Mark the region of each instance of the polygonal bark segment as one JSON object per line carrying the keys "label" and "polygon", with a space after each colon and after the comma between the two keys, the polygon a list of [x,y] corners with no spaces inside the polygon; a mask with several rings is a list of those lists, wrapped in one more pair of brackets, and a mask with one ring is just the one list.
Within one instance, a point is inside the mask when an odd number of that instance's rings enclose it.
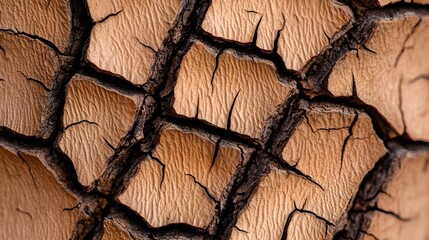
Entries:
{"label": "polygonal bark segment", "polygon": [[18,36],[11,33],[0,33],[0,67],[0,125],[22,134],[35,136],[39,135],[39,132],[44,115],[44,109],[46,104],[49,91],[51,91],[51,85],[58,67],[60,59],[56,55],[54,51],[39,41],[23,36]]}
{"label": "polygonal bark segment", "polygon": [[256,138],[263,126],[265,121],[277,105],[284,100],[291,87],[283,86],[278,82],[274,68],[264,63],[257,63],[250,59],[238,58],[228,51],[221,52],[216,56],[207,49],[200,43],[195,43],[184,59],[180,69],[177,82],[174,90],[175,96],[173,107],[177,113],[190,117],[194,117],[205,120],[215,125]]}
{"label": "polygonal bark segment", "polygon": [[71,29],[71,16],[68,1],[64,0],[34,0],[30,1],[22,0],[2,0],[0,3],[1,14],[0,19],[0,29],[9,29],[16,32],[24,32],[47,40],[53,43],[63,53],[68,45]]}
{"label": "polygonal bark segment", "polygon": [[0,181],[1,185],[0,204],[0,239],[68,239],[78,215],[78,210],[64,210],[64,208],[71,208],[77,204],[76,200],[60,186],[53,176],[45,167],[38,158],[21,152],[15,154],[0,146]]}
{"label": "polygonal bark segment", "polygon": [[371,224],[366,231],[364,239],[372,239],[375,237],[379,239],[410,239],[423,240],[429,237],[427,229],[429,225],[429,152],[424,151],[420,152],[409,152],[397,167],[396,171],[387,184],[387,188],[379,196],[377,203],[377,208],[381,210],[372,212]]}
{"label": "polygonal bark segment", "polygon": [[106,161],[113,152],[121,137],[125,135],[133,123],[137,108],[135,99],[131,99],[116,92],[105,89],[90,81],[90,79],[76,74],[71,81],[67,89],[67,96],[64,111],[63,123],[64,127],[64,132],[59,143],[60,148],[71,158],[75,166],[79,179],[82,184],[87,185],[94,181],[106,165]]}
{"label": "polygonal bark segment", "polygon": [[208,227],[223,191],[241,160],[239,150],[219,144],[217,148],[215,143],[196,134],[182,132],[173,128],[168,128],[162,131],[160,141],[151,157],[145,160],[140,167],[139,171],[125,193],[119,197],[119,200],[141,214],[152,226],[157,227],[173,223],[184,223],[202,228]]}
{"label": "polygonal bark segment", "polygon": [[355,52],[351,52],[335,66],[329,80],[328,90],[336,96],[351,96],[354,88],[359,99],[366,103],[375,107],[399,134],[407,133],[414,140],[429,141],[429,125],[425,123],[429,122],[429,82],[427,62],[429,61],[429,46],[428,42],[429,34],[426,30],[429,26],[429,21],[427,17],[421,19],[415,16],[411,16],[393,21],[382,21],[374,31],[372,38]]}
{"label": "polygonal bark segment", "polygon": [[[309,107],[307,114],[293,134],[283,152],[283,158],[291,165],[313,179],[315,183],[309,181],[305,178],[278,170],[273,170],[268,176],[264,177],[250,203],[239,218],[236,227],[244,231],[237,230],[233,231],[232,239],[280,239],[282,235],[298,234],[300,237],[304,228],[308,228],[304,235],[308,239],[318,239],[320,232],[326,233],[328,238],[332,235],[334,225],[345,211],[349,202],[355,193],[359,184],[366,173],[372,168],[374,164],[386,151],[382,143],[375,134],[369,117],[360,111],[334,105],[318,104]],[[311,215],[322,221],[323,225],[315,224],[310,226],[304,225],[304,221],[292,221],[297,213]]]}
{"label": "polygonal bark segment", "polygon": [[301,69],[310,58],[317,54],[325,47],[329,45],[329,38],[335,34],[350,18],[350,14],[345,9],[341,9],[329,0],[309,0],[303,1],[299,0],[285,1],[281,0],[271,1],[245,1],[229,0],[227,1],[213,1],[212,5],[209,9],[202,26],[205,30],[218,37],[246,43],[252,42],[262,49],[269,50],[275,49],[275,42],[278,41],[278,51],[283,60],[288,68],[297,70]]}
{"label": "polygonal bark segment", "polygon": [[96,24],[93,29],[90,38],[90,42],[87,54],[87,60],[95,65],[100,69],[122,76],[135,84],[142,84],[146,82],[152,58],[166,36],[168,28],[173,21],[180,7],[180,0],[175,0],[155,1],[123,0],[119,1],[113,0],[103,1],[93,0],[89,0],[88,4],[91,15]]}

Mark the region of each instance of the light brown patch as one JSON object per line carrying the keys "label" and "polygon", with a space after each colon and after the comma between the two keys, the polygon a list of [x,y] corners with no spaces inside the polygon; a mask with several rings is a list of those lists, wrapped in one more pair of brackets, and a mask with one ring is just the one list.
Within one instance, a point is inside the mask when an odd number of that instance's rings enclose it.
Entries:
{"label": "light brown patch", "polygon": [[335,66],[329,80],[328,89],[336,96],[351,96],[354,77],[357,95],[362,101],[375,107],[383,115],[399,134],[406,132],[413,140],[429,141],[429,104],[429,73],[427,65],[429,58],[429,46],[428,42],[429,32],[425,31],[429,26],[429,20],[425,17],[419,24],[419,19],[413,16],[392,21],[385,21],[380,23],[375,30],[373,35],[365,46],[377,53],[375,54],[367,51],[360,47],[358,58],[355,51],[350,53]]}
{"label": "light brown patch", "polygon": [[15,154],[0,146],[0,180],[1,184],[0,205],[0,239],[68,239],[72,231],[78,216],[78,210],[66,211],[62,210],[65,208],[70,208],[76,205],[77,201],[59,185],[52,175],[36,157],[22,153],[20,153],[22,158]]}
{"label": "light brown patch", "polygon": [[[62,135],[59,144],[60,148],[71,158],[76,169],[80,182],[85,185],[89,185],[101,172],[105,166],[107,160],[114,151],[109,147],[108,143],[116,147],[120,140],[126,133],[133,123],[137,108],[135,100],[122,95],[116,92],[105,89],[90,81],[90,79],[76,74],[71,81],[67,89],[67,96],[64,111],[63,124],[66,129]],[[78,124],[75,123],[86,120]]]}
{"label": "light brown patch", "polygon": [[[193,133],[185,133],[171,128],[162,131],[160,141],[155,150],[153,157],[145,160],[140,167],[139,171],[125,193],[119,197],[119,200],[141,214],[152,226],[157,227],[172,223],[184,223],[203,228],[207,227],[211,220],[214,213],[215,202],[209,196],[202,187],[197,184],[194,179],[206,187],[212,197],[218,200],[240,161],[240,154],[238,150],[221,145],[214,164],[211,168],[215,147],[214,143]],[[162,182],[162,165],[153,158],[158,158],[165,166],[165,176]]]}
{"label": "light brown patch", "polygon": [[329,41],[325,34],[331,37],[350,19],[350,13],[333,4],[330,0],[291,0],[287,1],[281,0],[269,1],[259,0],[255,1],[237,0],[228,0],[224,1],[214,1],[208,11],[202,26],[205,30],[218,37],[229,39],[245,43],[253,42],[252,41],[257,24],[261,20],[257,34],[256,46],[266,50],[272,50],[277,34],[281,29],[278,45],[278,52],[288,68],[297,70],[301,69],[308,60],[317,54],[325,47],[329,46]]}
{"label": "light brown patch", "polygon": [[47,100],[48,92],[42,85],[50,89],[53,79],[58,68],[59,59],[52,50],[38,41],[22,36],[17,36],[7,33],[0,33],[0,45],[5,51],[0,50],[0,113],[0,126],[4,126],[21,134],[34,136],[39,135],[39,131],[44,115],[44,111]]}
{"label": "light brown patch", "polygon": [[[334,225],[345,211],[350,200],[354,195],[363,177],[386,151],[372,128],[370,118],[364,113],[339,106],[317,105],[311,107],[307,114],[308,120],[304,119],[295,131],[284,150],[283,157],[289,164],[294,166],[305,174],[311,176],[314,181],[321,185],[323,189],[304,178],[279,170],[274,170],[263,178],[249,205],[238,219],[237,227],[249,233],[233,230],[233,239],[280,239],[289,215],[295,208],[302,209],[313,213],[299,213],[294,218],[302,219],[304,215],[318,216]],[[326,225],[324,220],[314,225],[304,225],[308,221],[313,222],[317,220],[300,221],[294,220],[289,226],[287,235],[302,236],[306,239],[316,239],[327,230],[328,239],[333,232],[333,227]],[[341,161],[342,150],[345,143],[343,161]],[[348,138],[350,126],[353,134]],[[357,114],[357,118],[353,126],[351,126]]]}
{"label": "light brown patch", "polygon": [[212,82],[212,75],[214,71],[216,63],[216,57],[200,43],[196,43],[190,50],[183,60],[174,91],[175,95],[175,100],[173,106],[177,113],[190,117],[194,117],[198,110],[198,118],[205,120],[219,127],[227,128],[228,116],[235,97],[237,96],[231,116],[231,130],[254,137],[259,137],[259,133],[263,126],[265,121],[269,116],[277,105],[281,103],[286,97],[291,88],[282,86],[277,79],[274,68],[264,63],[256,63],[249,59],[240,59],[234,56],[229,52],[224,52],[219,59],[219,63]]}
{"label": "light brown patch", "polygon": [[139,41],[144,44],[155,50],[159,48],[163,40],[167,35],[167,31],[170,25],[173,21],[180,7],[180,0],[149,1],[129,0],[108,0],[104,1],[96,0],[89,0],[88,4],[91,15],[94,21],[99,21],[111,14],[117,13],[122,10],[118,15],[112,16],[103,22],[95,24],[90,37],[90,42],[87,54],[87,59],[101,69],[124,77],[133,83],[138,84],[142,84],[146,82],[151,62],[154,52],[148,48],[139,43]]}

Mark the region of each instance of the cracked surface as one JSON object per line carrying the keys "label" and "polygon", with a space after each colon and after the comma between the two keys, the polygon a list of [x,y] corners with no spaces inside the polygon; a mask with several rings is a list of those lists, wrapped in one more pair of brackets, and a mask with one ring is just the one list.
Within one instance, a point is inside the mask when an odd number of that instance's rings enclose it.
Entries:
{"label": "cracked surface", "polygon": [[428,184],[429,178],[428,170],[429,156],[429,152],[413,152],[407,153],[396,171],[392,177],[391,182],[380,196],[377,205],[381,209],[396,214],[399,218],[387,213],[379,211],[374,212],[372,218],[369,228],[365,231],[368,233],[363,239],[371,239],[375,237],[379,239],[404,239],[408,238],[417,239],[427,239],[429,235],[426,230],[429,225],[429,208],[427,201],[429,190]]}
{"label": "cracked surface", "polygon": [[[429,111],[428,107],[429,95],[429,81],[425,80],[429,72],[427,68],[429,45],[427,41],[429,34],[426,30],[429,25],[429,19],[413,16],[405,18],[401,18],[394,21],[382,21],[375,29],[373,35],[366,45],[370,51],[360,48],[355,52],[351,52],[336,65],[330,78],[328,88],[335,96],[353,96],[353,84],[358,98],[364,102],[373,106],[381,113],[399,134],[407,133],[414,140],[429,141],[429,126],[425,123],[429,122]],[[392,38],[396,41],[390,43]]]}
{"label": "cracked surface", "polygon": [[259,48],[270,51],[274,49],[276,40],[278,45],[278,52],[288,68],[297,70],[301,69],[310,58],[317,54],[325,47],[329,45],[329,39],[325,36],[331,37],[347,22],[351,14],[329,0],[307,1],[301,1],[297,0],[289,1],[243,1],[229,0],[227,1],[214,1],[207,14],[202,26],[202,28],[215,36],[244,43],[248,43],[253,42]]}
{"label": "cracked surface", "polygon": [[48,92],[52,87],[53,78],[58,68],[60,59],[50,48],[39,42],[24,36],[16,35],[6,32],[0,32],[0,44],[2,47],[2,52],[0,52],[0,77],[2,80],[0,83],[0,109],[1,113],[0,124],[5,127],[24,135],[29,135],[38,136],[44,116],[44,109],[47,102]]}
{"label": "cracked surface", "polygon": [[[374,164],[386,151],[372,129],[369,117],[362,112],[337,106],[316,105],[311,107],[303,120],[296,129],[282,154],[284,160],[297,169],[311,177],[315,183],[310,182],[306,179],[280,170],[274,170],[263,178],[247,209],[244,210],[237,222],[237,228],[245,231],[233,230],[232,239],[278,239],[285,235],[285,225],[289,225],[287,233],[304,234],[303,239],[317,239],[321,232],[325,233],[323,238],[329,238],[332,234],[334,225],[346,209],[349,201],[354,194],[364,175],[371,169]],[[305,221],[299,221],[292,225],[288,220],[295,208],[305,210],[322,219],[324,224],[305,225]],[[352,135],[348,137],[349,131],[350,127]],[[301,218],[301,214],[292,218]],[[337,194],[340,188],[342,194]],[[318,230],[317,225],[323,228]]]}
{"label": "cracked surface", "polygon": [[[282,102],[289,91],[291,87],[283,86],[277,81],[275,70],[270,66],[264,63],[256,63],[249,59],[239,59],[227,51],[214,54],[200,43],[196,43],[190,50],[183,60],[174,91],[175,97],[173,108],[179,114],[204,120],[217,126],[256,138],[260,133],[265,121],[276,107]],[[195,68],[196,64],[200,67]]]}
{"label": "cracked surface", "polygon": [[87,55],[88,61],[92,63],[98,68],[105,71],[122,76],[135,84],[141,84],[145,83],[149,73],[149,69],[151,62],[156,50],[160,47],[162,41],[180,6],[180,0],[155,1],[123,0],[119,1],[113,0],[104,1],[98,0],[88,0],[88,5],[91,16],[96,24],[92,30]]}
{"label": "cracked surface", "polygon": [[5,0],[0,2],[0,8],[2,12],[0,16],[0,29],[10,29],[17,32],[25,32],[31,35],[39,36],[52,42],[61,52],[65,52],[68,46],[71,30],[71,15],[69,6],[67,0],[37,0],[29,2],[24,0],[20,0],[16,1],[12,0]]}
{"label": "cracked surface", "polygon": [[195,134],[182,132],[173,128],[168,128],[162,131],[159,143],[155,149],[153,155],[143,162],[138,173],[126,192],[119,197],[120,201],[139,212],[152,226],[157,227],[173,223],[183,223],[204,228],[210,223],[215,207],[221,196],[222,192],[225,188],[241,159],[239,150],[221,145],[216,149],[216,143]]}
{"label": "cracked surface", "polygon": [[[0,179],[1,183],[0,206],[0,220],[2,223],[0,230],[0,238],[5,239],[66,239],[69,235],[73,228],[78,216],[78,210],[62,210],[76,205],[76,200],[60,186],[52,175],[40,161],[38,158],[21,152],[13,153],[0,146]],[[19,231],[16,230],[17,226],[19,226]]]}
{"label": "cracked surface", "polygon": [[64,131],[59,142],[59,147],[70,157],[74,164],[80,181],[83,185],[88,185],[94,181],[106,166],[106,159],[113,154],[116,147],[120,139],[124,136],[131,126],[137,109],[136,100],[123,96],[116,92],[105,89],[91,82],[90,79],[80,75],[76,75],[72,79],[67,88],[67,95],[64,110],[63,120]]}
{"label": "cracked surface", "polygon": [[429,137],[428,34],[429,7],[426,1],[320,0],[316,1],[249,1],[173,0],[154,2],[115,0],[102,1],[86,0],[14,2],[6,0],[0,3],[0,216],[0,238],[23,239],[240,239],[344,239],[427,238],[429,198],[427,192]]}

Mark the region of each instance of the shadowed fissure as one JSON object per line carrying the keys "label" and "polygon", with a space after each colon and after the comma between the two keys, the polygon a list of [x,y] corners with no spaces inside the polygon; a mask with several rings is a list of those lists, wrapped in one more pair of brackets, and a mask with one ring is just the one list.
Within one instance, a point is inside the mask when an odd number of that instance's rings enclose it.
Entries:
{"label": "shadowed fissure", "polygon": [[[394,172],[394,167],[401,163],[403,152],[417,145],[428,150],[427,143],[413,141],[405,134],[392,140],[389,135],[395,131],[378,110],[360,100],[353,84],[353,97],[334,97],[328,90],[328,78],[337,62],[348,53],[360,47],[367,51],[373,51],[365,46],[378,22],[411,14],[422,16],[429,15],[429,6],[402,2],[381,7],[371,1],[342,0],[343,4],[353,11],[353,18],[329,39],[329,47],[310,59],[302,70],[289,70],[278,52],[279,29],[272,51],[264,50],[256,46],[261,18],[257,25],[251,43],[242,43],[214,36],[202,29],[201,25],[211,4],[210,0],[184,0],[158,51],[148,46],[151,51],[155,51],[147,81],[142,85],[133,84],[123,77],[101,70],[84,59],[88,47],[91,31],[95,25],[121,14],[123,10],[111,14],[96,22],[92,21],[85,0],[70,0],[72,27],[69,43],[63,53],[53,43],[38,36],[6,29],[1,31],[24,35],[41,42],[51,48],[63,60],[52,84],[49,88],[40,81],[22,73],[25,78],[47,91],[47,106],[39,137],[29,137],[15,132],[5,127],[0,127],[0,144],[16,150],[19,156],[32,172],[25,158],[19,154],[19,149],[37,153],[46,163],[55,177],[80,202],[76,207],[83,211],[74,229],[70,239],[102,239],[104,219],[113,219],[127,230],[133,238],[152,239],[229,239],[234,229],[246,233],[236,225],[239,217],[254,195],[263,177],[275,169],[279,169],[304,180],[324,191],[324,186],[311,176],[283,159],[282,152],[296,130],[303,121],[309,122],[307,115],[310,106],[325,104],[343,106],[362,111],[369,115],[377,135],[387,147],[388,151],[365,177],[354,199],[350,202],[348,211],[339,223],[334,223],[299,205],[290,213],[283,231],[282,239],[287,239],[289,226],[295,214],[308,214],[322,221],[327,226],[335,228],[334,239],[356,239],[365,235],[371,219],[371,212],[379,211],[404,221],[398,214],[377,208],[377,199]],[[202,189],[215,205],[215,213],[208,227],[204,229],[182,223],[175,223],[160,227],[153,227],[139,214],[116,199],[124,193],[143,162],[149,159],[156,161],[162,169],[162,188],[166,167],[163,160],[154,156],[154,151],[160,140],[161,131],[165,125],[172,125],[182,130],[199,133],[213,140],[216,144],[210,170],[215,164],[222,144],[240,146],[242,162],[237,168],[219,199],[191,173],[184,174]],[[212,87],[220,59],[227,49],[236,55],[271,63],[274,67],[279,81],[291,85],[292,89],[266,121],[258,138],[253,137],[231,130],[231,117],[239,92],[235,96],[229,109],[226,129],[198,118],[198,106],[196,117],[192,118],[178,114],[173,108],[174,90],[182,60],[195,41],[199,41],[217,52],[215,69],[211,75]],[[62,122],[66,100],[66,88],[74,74],[91,77],[103,87],[137,97],[138,110],[131,128],[115,148],[107,139],[103,138],[113,152],[99,178],[88,187],[84,187],[79,181],[71,159],[57,146],[61,136],[67,129],[83,124],[98,126],[97,122],[83,120],[64,126]],[[348,128],[341,152],[341,172],[346,147],[353,134],[353,129],[359,118],[356,112],[352,123]],[[19,213],[32,217],[25,211],[17,209]]]}

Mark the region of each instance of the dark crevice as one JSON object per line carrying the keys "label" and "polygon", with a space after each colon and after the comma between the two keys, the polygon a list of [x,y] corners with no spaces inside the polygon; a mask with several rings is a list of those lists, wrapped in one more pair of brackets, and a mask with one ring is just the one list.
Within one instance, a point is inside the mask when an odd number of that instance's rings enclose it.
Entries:
{"label": "dark crevice", "polygon": [[220,49],[217,54],[216,56],[215,63],[215,67],[212,74],[211,79],[212,95],[214,92],[214,81],[215,75],[219,65],[220,58],[224,50],[222,49]]}
{"label": "dark crevice", "polygon": [[108,146],[111,150],[116,151],[116,149],[106,138],[102,137],[103,140]]}
{"label": "dark crevice", "polygon": [[27,136],[16,132],[8,128],[0,126],[0,144],[4,146],[7,146],[18,149],[33,149],[42,148],[46,147],[47,149],[49,147],[49,143],[45,140],[38,137],[31,136]]}
{"label": "dark crevice", "polygon": [[369,48],[363,43],[359,45],[363,48],[361,49],[363,49],[368,52],[373,54],[377,54],[375,51]]}
{"label": "dark crevice", "polygon": [[151,158],[157,162],[162,168],[162,174],[160,183],[160,187],[162,187],[163,181],[164,183],[165,175],[165,170],[166,166],[160,159],[156,157],[151,154],[150,153],[150,158]]}
{"label": "dark crevice", "polygon": [[252,45],[256,46],[258,35],[259,28],[262,20],[263,16],[261,16],[255,28],[252,40]]}
{"label": "dark crevice", "polygon": [[312,58],[301,71],[304,78],[303,85],[303,89],[306,94],[310,96],[315,96],[327,93],[327,85],[329,76],[333,68],[339,60],[349,52],[365,42],[370,36],[376,24],[372,22],[363,21],[358,23],[357,22],[353,23],[352,27],[329,45],[331,46],[321,53]]}
{"label": "dark crevice", "polygon": [[98,126],[99,127],[98,123],[87,120],[83,120],[73,123],[70,124],[64,127],[63,131],[65,131],[69,128],[80,124],[83,123],[85,123]]}
{"label": "dark crevice", "polygon": [[403,124],[403,134],[407,134],[407,127],[405,119],[405,116],[403,108],[403,96],[402,92],[403,84],[403,76],[401,76],[398,85],[398,100],[399,98],[398,108],[400,112],[402,124]]}
{"label": "dark crevice", "polygon": [[196,183],[199,187],[203,188],[202,189],[210,199],[211,200],[216,204],[219,204],[219,200],[218,200],[210,193],[209,189],[197,180],[192,174],[187,173],[184,175],[191,177],[193,179],[194,183]]}
{"label": "dark crevice", "polygon": [[323,29],[323,32],[325,36],[328,41],[329,44],[331,44],[331,38]]}
{"label": "dark crevice", "polygon": [[274,41],[273,48],[272,52],[275,54],[277,54],[278,50],[278,44],[281,34],[281,33],[284,29],[286,25],[286,20],[284,15],[282,11],[283,24],[281,28],[282,29],[277,30],[276,37]]}
{"label": "dark crevice", "polygon": [[155,54],[157,51],[152,47],[146,44],[141,41],[137,37],[133,37],[138,41],[138,43],[144,47],[149,50],[153,53]]}
{"label": "dark crevice", "polygon": [[72,207],[68,208],[63,208],[63,211],[72,211],[76,209],[79,209],[80,208],[82,204],[80,203],[78,203],[78,204]]}
{"label": "dark crevice", "polygon": [[201,120],[193,118],[189,118],[185,116],[170,113],[170,114],[161,116],[161,120],[166,123],[172,124],[183,130],[191,131],[200,133],[204,135],[208,135],[209,137],[213,137],[217,139],[221,138],[223,142],[229,143],[235,145],[243,145],[250,148],[261,148],[260,144],[254,139],[247,135],[242,134],[232,131],[227,131],[226,129],[215,126],[208,122]]}
{"label": "dark crevice", "polygon": [[193,36],[207,46],[218,51],[223,50],[231,50],[235,55],[240,56],[246,56],[251,58],[269,62],[273,64],[276,70],[279,77],[282,81],[291,82],[297,79],[301,79],[300,75],[297,71],[291,70],[286,68],[285,64],[281,56],[276,52],[263,50],[250,43],[241,43],[216,37],[205,31],[200,28],[197,33]]}
{"label": "dark crevice", "polygon": [[352,27],[332,43],[328,49],[312,58],[301,71],[304,76],[304,80],[303,84],[305,92],[310,96],[313,96],[327,93],[327,84],[328,78],[333,68],[339,60],[349,52],[359,46],[368,51],[375,53],[375,52],[365,46],[365,42],[369,39],[377,23],[382,20],[387,19],[391,19],[413,14],[420,16],[424,16],[429,15],[429,6],[419,4],[399,2],[382,7],[373,7],[364,11],[363,15],[352,24]]}
{"label": "dark crevice", "polygon": [[325,236],[327,233],[328,226],[332,227],[335,226],[334,224],[329,221],[325,218],[321,216],[320,216],[313,212],[308,210],[305,210],[306,200],[302,208],[298,208],[296,205],[296,203],[294,203],[294,209],[288,216],[284,227],[282,235],[281,240],[287,240],[289,227],[293,217],[298,213],[310,214],[319,220],[323,221],[324,222],[326,226],[326,229]]}
{"label": "dark crevice", "polygon": [[42,81],[29,77],[27,75],[20,71],[17,71],[29,81],[35,82],[37,85],[41,86],[44,90],[48,92],[53,91],[47,87]]}
{"label": "dark crevice", "polygon": [[95,195],[89,196],[84,200],[85,204],[82,204],[81,208],[84,214],[78,221],[75,226],[74,230],[70,239],[73,240],[81,240],[92,239],[101,240],[103,235],[104,229],[104,220],[110,207],[105,199],[100,196]]}
{"label": "dark crevice", "polygon": [[183,2],[181,11],[177,14],[176,18],[168,31],[167,36],[162,43],[155,56],[151,68],[147,82],[143,87],[144,90],[149,93],[154,95],[158,95],[163,98],[169,95],[172,91],[174,87],[180,65],[184,56],[188,51],[192,45],[191,37],[197,30],[200,26],[211,2],[210,0],[194,1],[196,0],[188,0]]}
{"label": "dark crevice", "polygon": [[[378,239],[367,231],[372,212],[382,212],[403,221],[410,220],[395,213],[377,207],[378,195],[384,193],[384,187],[400,162],[404,148],[420,148],[429,149],[429,143],[413,141],[405,134],[392,139],[392,135],[398,135],[382,115],[373,107],[366,104],[357,97],[355,83],[353,75],[353,97],[335,98],[327,90],[327,82],[332,69],[338,61],[348,53],[359,48],[377,54],[365,45],[377,23],[384,19],[392,19],[407,15],[429,16],[429,6],[420,4],[400,2],[381,7],[374,0],[340,0],[341,4],[348,6],[353,12],[355,18],[331,38],[324,32],[330,46],[309,61],[307,65],[299,71],[287,69],[281,56],[277,53],[280,35],[286,24],[285,16],[282,28],[278,30],[272,51],[263,50],[256,46],[262,15],[259,20],[251,42],[246,44],[215,37],[201,29],[201,24],[211,1],[185,0],[182,7],[158,51],[136,39],[140,44],[155,54],[147,83],[141,86],[135,85],[123,77],[100,69],[85,60],[86,49],[89,43],[89,37],[93,26],[121,13],[123,9],[93,23],[85,0],[70,0],[69,4],[72,17],[72,27],[68,47],[63,53],[50,41],[39,36],[4,28],[1,32],[24,36],[42,43],[60,56],[62,62],[50,89],[40,81],[22,74],[27,80],[35,82],[48,92],[47,111],[38,137],[26,136],[0,126],[0,144],[14,149],[27,166],[36,188],[37,186],[30,167],[19,151],[23,150],[37,154],[62,185],[79,200],[78,206],[63,209],[69,211],[80,208],[84,214],[77,223],[70,239],[102,239],[103,221],[106,216],[113,218],[127,226],[127,231],[134,237],[148,239],[175,239],[179,238],[202,239],[229,239],[232,229],[247,233],[236,226],[238,218],[251,199],[261,179],[272,170],[273,166],[308,180],[323,190],[322,186],[297,168],[298,162],[293,166],[281,158],[283,150],[297,127],[305,119],[313,132],[341,130],[345,128],[324,128],[314,129],[306,115],[308,104],[320,102],[333,103],[355,109],[363,109],[371,118],[378,136],[383,139],[389,148],[388,152],[365,177],[347,215],[343,229],[336,229],[335,239],[355,239],[363,233]],[[183,130],[189,130],[216,139],[211,168],[215,163],[221,144],[228,144],[240,148],[242,161],[219,201],[193,175],[188,174],[216,205],[215,215],[207,230],[181,223],[175,223],[160,227],[153,227],[136,212],[116,201],[117,197],[124,192],[144,159],[149,157],[162,166],[161,187],[165,176],[165,164],[152,154],[159,139],[161,129],[165,123],[172,124]],[[199,98],[195,119],[176,114],[172,108],[173,91],[181,61],[196,39],[217,51],[216,63],[211,80],[212,89],[221,54],[226,50],[230,50],[239,57],[243,56],[271,63],[275,68],[280,81],[296,86],[298,91],[293,90],[267,121],[259,140],[230,130],[232,113],[240,91],[236,94],[228,113],[226,130],[198,118]],[[67,86],[75,73],[89,77],[96,83],[124,94],[138,97],[139,108],[132,127],[116,148],[103,137],[104,142],[115,152],[107,161],[107,167],[98,180],[88,187],[81,186],[71,159],[57,147],[61,133],[68,128],[80,123],[99,124],[85,120],[63,127],[62,122]],[[296,207],[288,217],[283,236],[286,240],[288,227],[295,213],[309,214],[325,222],[326,229],[335,225],[313,212],[304,209],[305,205],[300,209]],[[343,164],[344,152],[358,118],[356,113],[342,147],[340,172]],[[407,41],[419,25],[421,19],[406,38],[401,52],[396,59],[395,66],[404,51]],[[423,75],[410,82],[429,77]],[[248,9],[247,13],[259,13]],[[6,55],[5,51],[0,45],[0,50]],[[399,105],[402,110],[402,98]],[[20,213],[27,213],[17,208]]]}
{"label": "dark crevice", "polygon": [[416,81],[421,80],[429,80],[429,74],[423,74],[421,75],[420,75],[409,81],[409,84],[415,83]]}
{"label": "dark crevice", "polygon": [[358,239],[363,231],[366,231],[369,227],[372,216],[371,212],[378,211],[380,208],[374,207],[377,203],[379,194],[383,192],[391,177],[396,171],[400,163],[404,156],[404,149],[400,145],[393,143],[388,144],[390,151],[377,162],[372,170],[368,172],[360,184],[359,189],[351,205],[351,207],[348,211],[343,225],[339,224],[336,226],[344,226],[339,229],[337,229],[333,239],[337,240],[344,239]]}
{"label": "dark crevice", "polygon": [[[1,32],[12,34],[18,36],[24,36],[34,40],[38,41],[52,50],[58,55],[60,56],[62,55],[66,55],[58,49],[58,47],[52,42],[40,36],[17,30],[18,29],[0,29],[0,33]],[[4,49],[2,49],[4,53]]]}
{"label": "dark crevice", "polygon": [[216,213],[209,230],[214,239],[228,239],[234,226],[235,226],[238,218],[243,209],[247,205],[256,189],[262,177],[270,171],[270,164],[273,156],[280,156],[279,154],[291,136],[294,130],[300,122],[304,111],[300,109],[302,106],[297,95],[288,95],[285,102],[281,105],[273,115],[266,123],[261,135],[262,142],[264,147],[260,150],[254,151],[244,163],[238,168],[221,200],[219,209]]}
{"label": "dark crevice", "polygon": [[123,9],[120,10],[120,11],[113,13],[111,13],[101,19],[94,22],[94,24],[97,24],[102,23],[110,18],[114,16],[116,16],[122,12],[123,12]]}
{"label": "dark crevice", "polygon": [[69,5],[71,13],[71,31],[68,45],[64,53],[72,57],[63,60],[62,64],[57,71],[54,77],[51,88],[52,90],[49,92],[45,110],[45,117],[41,129],[41,137],[48,139],[53,143],[57,140],[61,132],[62,126],[62,119],[66,98],[66,89],[67,85],[71,79],[77,72],[79,68],[80,62],[84,55],[85,47],[89,43],[89,38],[93,25],[85,0],[70,0]]}
{"label": "dark crevice", "polygon": [[139,110],[132,127],[125,137],[122,138],[114,154],[108,161],[108,166],[99,179],[94,183],[98,191],[106,195],[114,197],[124,192],[132,178],[137,173],[138,167],[143,160],[150,155],[158,141],[160,130],[162,124],[158,118],[161,114],[161,108],[159,104],[163,98],[168,96],[174,86],[179,66],[184,55],[189,49],[192,43],[189,37],[201,23],[204,15],[208,8],[210,1],[197,1],[184,1],[181,9],[171,27],[166,37],[154,57],[149,75],[148,80],[141,88],[144,93],[144,98],[140,104]]}
{"label": "dark crevice", "polygon": [[220,149],[220,145],[222,140],[222,138],[218,138],[218,139],[215,144],[215,148],[212,159],[211,165],[209,171],[209,173],[212,169],[216,161],[217,156]]}
{"label": "dark crevice", "polygon": [[391,216],[401,221],[407,222],[405,221],[410,221],[410,218],[405,218],[394,212],[379,208],[380,207],[375,206],[371,206],[366,209],[363,211],[368,212],[374,211],[378,212]]}
{"label": "dark crevice", "polygon": [[229,131],[230,131],[231,127],[231,123],[232,113],[233,112],[236,101],[241,90],[239,90],[235,96],[232,103],[228,113],[227,119],[227,123],[226,130]]}
{"label": "dark crevice", "polygon": [[344,156],[347,145],[350,139],[353,135],[353,129],[358,120],[359,116],[358,112],[357,114],[356,112],[353,120],[351,124],[348,129],[348,134],[344,140],[343,143],[341,152],[340,165],[340,169],[339,171],[341,175],[344,160]]}
{"label": "dark crevice", "polygon": [[6,56],[6,52],[4,48],[0,45],[0,50],[3,54],[4,55]]}
{"label": "dark crevice", "polygon": [[80,67],[79,71],[77,73],[83,76],[89,77],[90,78],[99,85],[103,86],[103,87],[117,91],[122,94],[131,96],[136,95],[140,95],[144,92],[137,86],[133,84],[128,80],[121,76],[102,70],[98,68],[94,65],[92,63],[84,62]]}
{"label": "dark crevice", "polygon": [[311,176],[307,175],[298,169],[297,170],[296,166],[291,166],[289,163],[282,159],[278,157],[272,156],[272,160],[278,169],[286,171],[290,173],[292,173],[314,184],[323,191],[325,191],[324,190],[323,186],[315,181]]}
{"label": "dark crevice", "polygon": [[186,224],[180,223],[174,223],[170,224],[160,227],[152,227],[142,216],[126,206],[118,203],[114,203],[111,208],[108,216],[114,219],[121,224],[126,225],[127,230],[133,234],[136,238],[141,239],[179,239],[183,238],[192,239],[209,239],[206,231],[202,229]]}
{"label": "dark crevice", "polygon": [[375,235],[363,230],[360,230],[360,232],[371,237],[376,240],[378,240],[380,239],[375,236]]}
{"label": "dark crevice", "polygon": [[[353,109],[360,110],[366,113],[370,118],[372,122],[373,128],[378,136],[381,140],[386,141],[391,139],[399,135],[399,134],[387,120],[376,108],[372,106],[367,104],[355,96],[349,97],[335,97],[328,95],[320,95],[314,98],[307,100],[313,103],[327,103],[336,105],[340,106],[344,106]],[[405,135],[405,139],[408,139]]]}
{"label": "dark crevice", "polygon": [[241,232],[246,233],[250,233],[248,231],[238,228],[240,227],[234,226],[234,228]]}

